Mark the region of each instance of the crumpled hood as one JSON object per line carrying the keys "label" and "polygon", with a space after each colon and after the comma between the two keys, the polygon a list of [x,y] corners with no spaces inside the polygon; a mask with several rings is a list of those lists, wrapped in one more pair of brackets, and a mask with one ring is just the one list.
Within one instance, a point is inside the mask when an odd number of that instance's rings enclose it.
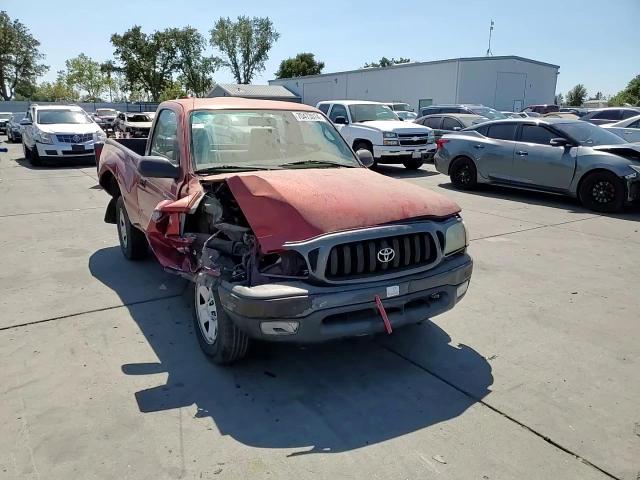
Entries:
{"label": "crumpled hood", "polygon": [[408,121],[392,120],[382,120],[378,121],[370,121],[359,123],[356,125],[374,128],[386,132],[405,133],[428,134],[432,129],[428,127]]}
{"label": "crumpled hood", "polygon": [[75,134],[96,133],[101,131],[101,129],[97,124],[93,123],[89,123],[87,124],[37,124],[37,128],[46,133],[69,134]]}
{"label": "crumpled hood", "polygon": [[248,172],[227,177],[226,182],[244,214],[259,242],[264,254],[280,250],[285,243],[305,240],[327,233],[374,226],[416,218],[444,218],[458,213],[461,209],[456,203],[439,194],[404,181],[389,178],[364,168],[335,168],[329,169],[300,169]]}

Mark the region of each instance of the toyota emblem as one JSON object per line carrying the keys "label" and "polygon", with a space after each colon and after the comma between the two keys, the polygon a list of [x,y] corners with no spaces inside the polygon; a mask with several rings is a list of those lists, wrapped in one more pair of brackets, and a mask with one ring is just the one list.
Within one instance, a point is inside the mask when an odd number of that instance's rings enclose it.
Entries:
{"label": "toyota emblem", "polygon": [[395,251],[391,248],[387,247],[382,249],[377,253],[377,257],[380,262],[383,263],[387,263],[393,260],[395,256]]}
{"label": "toyota emblem", "polygon": [[80,141],[80,137],[78,135],[74,135],[72,138],[75,143],[78,143]]}

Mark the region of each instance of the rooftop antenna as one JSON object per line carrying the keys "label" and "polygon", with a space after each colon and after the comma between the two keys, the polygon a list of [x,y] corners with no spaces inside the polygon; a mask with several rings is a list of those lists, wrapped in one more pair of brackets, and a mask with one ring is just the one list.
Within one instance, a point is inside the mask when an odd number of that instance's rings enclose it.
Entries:
{"label": "rooftop antenna", "polygon": [[488,48],[486,52],[486,56],[493,56],[493,54],[491,50],[491,42],[492,32],[494,28],[494,22],[491,18],[489,33]]}

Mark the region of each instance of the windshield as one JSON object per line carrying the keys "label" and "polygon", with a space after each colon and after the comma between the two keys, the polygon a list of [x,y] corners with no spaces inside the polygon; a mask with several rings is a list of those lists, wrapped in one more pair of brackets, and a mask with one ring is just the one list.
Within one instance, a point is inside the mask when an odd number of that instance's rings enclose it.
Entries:
{"label": "windshield", "polygon": [[553,125],[555,128],[564,133],[576,141],[581,145],[586,146],[621,144],[626,143],[624,139],[600,127],[587,122],[579,121],[568,123],[558,123]]}
{"label": "windshield", "polygon": [[412,120],[416,118],[417,118],[417,114],[413,112],[405,111],[400,111],[395,113],[402,119],[405,120]]}
{"label": "windshield", "polygon": [[114,116],[117,114],[116,110],[112,109],[97,109],[95,112],[96,115],[101,116]]}
{"label": "windshield", "polygon": [[125,119],[129,122],[151,122],[151,119],[145,114],[133,114],[131,115],[127,115]]}
{"label": "windshield", "polygon": [[391,108],[395,111],[412,111],[412,109],[410,105],[406,103],[396,103],[391,105]]}
{"label": "windshield", "polygon": [[507,116],[496,110],[488,107],[473,107],[469,109],[474,113],[485,117],[491,120],[502,119],[508,118]]}
{"label": "windshield", "polygon": [[88,124],[93,122],[83,111],[53,109],[51,110],[38,110],[37,115],[37,123],[42,124]]}
{"label": "windshield", "polygon": [[399,120],[396,115],[388,106],[379,104],[354,104],[349,106],[349,108],[353,123],[381,120]]}
{"label": "windshield", "polygon": [[0,120],[5,120],[9,119],[12,115],[12,113],[0,113]]}
{"label": "windshield", "polygon": [[247,111],[201,110],[193,113],[190,121],[192,149],[192,155],[195,172],[218,169],[256,169],[285,168],[289,165],[297,164],[296,169],[308,162],[311,167],[324,163],[328,166],[335,164],[348,167],[360,166],[351,150],[337,131],[321,114],[312,112],[298,112],[271,110]]}
{"label": "windshield", "polygon": [[19,122],[26,117],[26,112],[20,112],[18,113],[14,113],[11,118],[12,121],[15,122]]}

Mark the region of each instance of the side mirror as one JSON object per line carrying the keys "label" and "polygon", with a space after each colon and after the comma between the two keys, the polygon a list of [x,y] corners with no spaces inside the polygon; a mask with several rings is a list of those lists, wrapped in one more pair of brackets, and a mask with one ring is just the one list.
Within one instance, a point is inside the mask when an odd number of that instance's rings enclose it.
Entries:
{"label": "side mirror", "polygon": [[335,124],[344,125],[348,124],[348,123],[347,119],[343,116],[339,116],[335,118],[333,122]]}
{"label": "side mirror", "polygon": [[20,120],[19,124],[25,126],[32,125],[32,122],[30,120],[26,119],[21,119],[23,120]]}
{"label": "side mirror", "polygon": [[456,127],[453,127],[453,131],[460,131],[462,128],[458,126],[454,126]]}
{"label": "side mirror", "polygon": [[144,156],[138,163],[137,170],[142,177],[153,178],[168,178],[177,179],[180,175],[180,168],[172,163],[166,158],[158,156]]}
{"label": "side mirror", "polygon": [[560,138],[552,138],[549,143],[552,146],[564,147],[571,146],[571,144],[567,139],[559,137]]}
{"label": "side mirror", "polygon": [[368,150],[364,149],[360,149],[356,151],[356,154],[359,160],[366,168],[371,168],[374,164],[374,159],[372,153]]}

